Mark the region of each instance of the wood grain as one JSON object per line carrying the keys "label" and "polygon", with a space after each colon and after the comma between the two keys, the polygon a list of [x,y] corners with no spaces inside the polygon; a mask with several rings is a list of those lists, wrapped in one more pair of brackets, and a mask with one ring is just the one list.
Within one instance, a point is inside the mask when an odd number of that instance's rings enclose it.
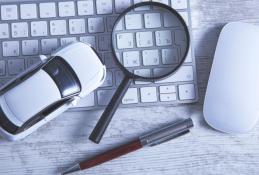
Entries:
{"label": "wood grain", "polygon": [[[161,107],[125,109],[119,109],[116,114],[103,139],[101,144],[97,145],[92,143],[87,139],[102,111],[89,112],[68,112],[49,123],[24,140],[18,142],[12,143],[0,140],[0,174],[17,175],[29,174],[42,175],[48,175],[57,174],[79,161],[84,160],[104,151],[127,142],[139,135],[180,118],[186,118],[191,117],[194,121],[195,126],[191,133],[176,140],[155,147],[144,149],[121,157],[91,169],[76,174],[93,175],[91,174],[104,175],[185,175],[192,174],[197,175],[201,174],[208,175],[235,175],[239,174],[250,175],[259,175],[259,124],[254,130],[247,134],[239,135],[227,135],[213,130],[204,122],[202,114],[202,97],[200,103],[195,105],[187,105],[175,107]],[[213,54],[215,49],[219,33],[223,25],[231,21],[237,21],[241,20],[253,23],[259,23],[259,0],[191,0],[194,34],[194,40],[198,71],[200,96],[203,97],[205,91]]]}

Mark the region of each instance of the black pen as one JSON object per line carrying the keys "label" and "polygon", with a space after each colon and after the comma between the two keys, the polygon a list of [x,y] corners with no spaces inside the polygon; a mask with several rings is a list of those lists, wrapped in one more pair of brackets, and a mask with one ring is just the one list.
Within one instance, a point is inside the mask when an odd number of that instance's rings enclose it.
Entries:
{"label": "black pen", "polygon": [[82,170],[88,169],[113,159],[129,153],[137,150],[140,149],[145,146],[154,146],[160,144],[188,133],[190,128],[193,127],[193,123],[191,119],[188,119],[181,121],[170,124],[160,129],[154,131],[143,136],[142,136],[135,140],[129,143],[96,156],[96,157],[90,159],[77,164],[63,172],[63,175],[71,173]]}

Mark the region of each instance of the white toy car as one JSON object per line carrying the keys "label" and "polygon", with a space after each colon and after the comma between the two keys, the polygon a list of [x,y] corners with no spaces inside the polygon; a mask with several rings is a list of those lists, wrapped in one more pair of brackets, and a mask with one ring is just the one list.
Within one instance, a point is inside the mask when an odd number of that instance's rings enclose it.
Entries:
{"label": "white toy car", "polygon": [[86,97],[91,92],[100,86],[105,79],[106,73],[106,69],[94,50],[89,46],[80,42],[75,42],[55,52],[48,58],[45,56],[40,56],[43,63],[23,73],[2,88],[0,96],[0,135],[7,139],[12,141],[21,139],[28,135],[47,122],[56,117],[70,107],[74,105],[82,98]]}

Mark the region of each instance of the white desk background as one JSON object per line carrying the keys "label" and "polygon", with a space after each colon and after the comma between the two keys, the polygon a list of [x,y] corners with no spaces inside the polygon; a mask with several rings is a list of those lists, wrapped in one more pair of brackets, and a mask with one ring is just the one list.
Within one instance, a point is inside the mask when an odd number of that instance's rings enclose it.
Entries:
{"label": "white desk background", "polygon": [[252,132],[242,135],[228,135],[217,132],[208,127],[204,121],[202,114],[202,103],[207,80],[218,36],[223,25],[228,22],[240,20],[255,23],[259,22],[259,0],[191,0],[192,11],[193,15],[194,41],[198,67],[199,87],[201,99],[199,104],[181,106],[177,107],[160,107],[125,109],[119,109],[116,114],[101,143],[98,145],[91,143],[88,138],[102,111],[82,112],[68,112],[49,123],[24,140],[12,143],[0,139],[0,174],[17,175],[27,174],[44,175],[58,174],[63,170],[77,162],[124,143],[146,132],[178,119],[191,117],[194,121],[195,127],[190,134],[180,138],[155,147],[143,149],[78,174],[95,175],[176,175],[222,174],[233,175],[239,174],[259,175],[259,124]]}

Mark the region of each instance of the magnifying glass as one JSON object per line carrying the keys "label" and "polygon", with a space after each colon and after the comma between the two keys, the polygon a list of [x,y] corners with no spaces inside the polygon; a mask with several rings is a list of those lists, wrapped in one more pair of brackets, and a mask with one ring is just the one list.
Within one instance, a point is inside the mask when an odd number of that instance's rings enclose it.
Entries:
{"label": "magnifying glass", "polygon": [[142,81],[154,82],[158,80],[163,79],[176,72],[176,71],[182,64],[187,56],[190,45],[190,37],[187,25],[181,16],[173,9],[167,5],[155,2],[142,2],[134,5],[128,8],[119,16],[115,22],[112,33],[112,49],[114,56],[114,61],[122,71],[125,74],[123,79],[95,127],[90,136],[89,139],[96,143],[99,143],[113,116],[133,80]]}

